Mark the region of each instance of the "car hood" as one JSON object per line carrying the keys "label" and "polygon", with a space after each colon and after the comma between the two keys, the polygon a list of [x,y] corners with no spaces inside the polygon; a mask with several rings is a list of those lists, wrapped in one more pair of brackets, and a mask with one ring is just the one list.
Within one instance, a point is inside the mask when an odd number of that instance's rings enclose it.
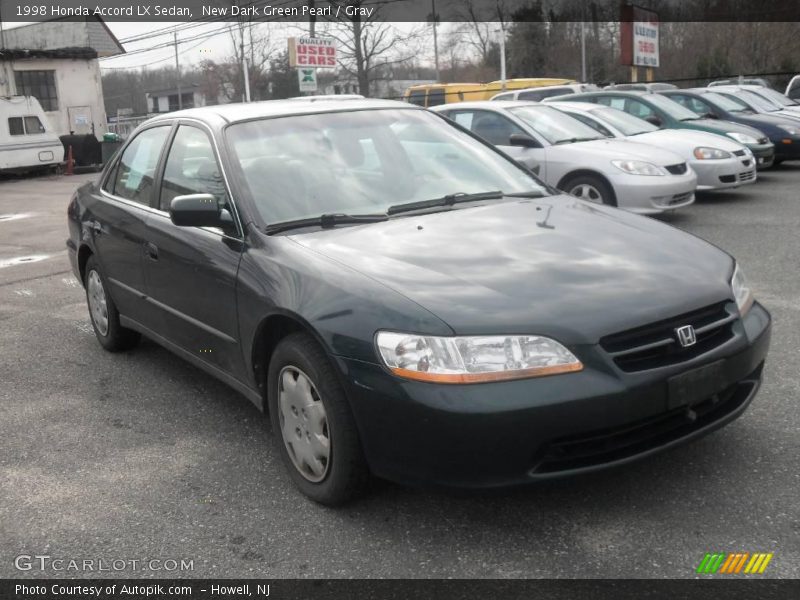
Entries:
{"label": "car hood", "polygon": [[679,154],[694,161],[693,152],[696,147],[712,147],[732,152],[743,149],[742,145],[725,136],[701,131],[679,130],[659,130],[640,134],[626,138],[630,141],[653,145]]}
{"label": "car hood", "polygon": [[698,119],[694,120],[681,122],[686,128],[694,128],[702,130],[708,130],[712,132],[719,131],[725,133],[735,132],[748,134],[759,139],[764,137],[763,133],[752,127],[719,119]]}
{"label": "car hood", "polygon": [[569,144],[554,145],[549,148],[562,150],[570,153],[581,152],[584,157],[590,157],[599,159],[606,165],[608,161],[617,159],[642,160],[661,166],[673,165],[685,161],[683,157],[667,150],[656,147],[645,147],[640,143],[636,143],[632,141],[616,139],[603,139]]}
{"label": "car hood", "polygon": [[292,235],[292,240],[332,260],[341,268],[353,268],[422,306],[447,323],[457,335],[525,333],[547,335],[570,344],[595,343],[603,335],[649,323],[732,298],[729,282],[733,267],[730,256],[705,241],[654,220],[615,209],[590,204],[564,195],[536,200],[495,201],[437,213],[397,218],[384,222]]}

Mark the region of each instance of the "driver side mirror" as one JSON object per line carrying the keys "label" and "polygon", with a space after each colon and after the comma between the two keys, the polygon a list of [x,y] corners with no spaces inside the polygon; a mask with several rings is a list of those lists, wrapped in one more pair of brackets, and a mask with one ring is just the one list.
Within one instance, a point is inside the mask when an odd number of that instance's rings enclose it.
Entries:
{"label": "driver side mirror", "polygon": [[655,115],[651,115],[647,117],[644,120],[653,125],[657,127],[661,127],[663,124],[662,120],[657,116]]}
{"label": "driver side mirror", "polygon": [[703,116],[703,118],[710,119],[719,119],[719,117],[716,113],[709,111],[710,112],[706,112]]}
{"label": "driver side mirror", "polygon": [[541,144],[537,140],[530,136],[523,134],[515,133],[510,135],[509,142],[510,146],[515,146],[527,148],[540,148]]}
{"label": "driver side mirror", "polygon": [[211,227],[218,227],[229,230],[233,225],[233,218],[227,209],[221,208],[217,198],[211,194],[203,193],[177,196],[171,200],[169,213],[171,220],[176,226]]}

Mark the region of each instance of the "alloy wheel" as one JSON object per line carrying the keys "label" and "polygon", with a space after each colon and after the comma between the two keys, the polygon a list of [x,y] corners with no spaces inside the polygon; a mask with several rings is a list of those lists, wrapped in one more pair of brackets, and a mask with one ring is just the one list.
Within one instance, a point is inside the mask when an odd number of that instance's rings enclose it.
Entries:
{"label": "alloy wheel", "polygon": [[87,285],[87,295],[91,318],[99,333],[104,337],[108,334],[109,323],[107,302],[104,288],[98,272],[93,270],[88,274]]}
{"label": "alloy wheel", "polygon": [[602,195],[598,189],[590,184],[582,183],[572,188],[569,193],[574,196],[584,200],[600,204],[605,203]]}

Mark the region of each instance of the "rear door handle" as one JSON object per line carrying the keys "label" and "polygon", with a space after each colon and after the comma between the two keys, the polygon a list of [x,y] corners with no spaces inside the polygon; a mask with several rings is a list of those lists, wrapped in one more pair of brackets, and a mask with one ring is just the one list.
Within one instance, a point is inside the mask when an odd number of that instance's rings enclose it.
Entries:
{"label": "rear door handle", "polygon": [[158,247],[151,242],[146,242],[144,245],[145,253],[150,259],[154,260],[158,260]]}

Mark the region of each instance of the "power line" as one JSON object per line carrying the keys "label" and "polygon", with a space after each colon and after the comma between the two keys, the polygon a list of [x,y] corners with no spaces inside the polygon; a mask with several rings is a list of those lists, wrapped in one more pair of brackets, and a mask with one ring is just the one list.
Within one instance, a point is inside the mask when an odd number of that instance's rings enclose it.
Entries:
{"label": "power line", "polygon": [[[126,67],[107,67],[101,66],[101,69],[106,70],[128,70],[142,68],[168,61],[174,59],[174,55],[170,53],[170,55],[162,59],[147,63],[144,64]],[[180,51],[178,55],[182,55],[200,46],[206,39],[202,39],[196,44]]]}

